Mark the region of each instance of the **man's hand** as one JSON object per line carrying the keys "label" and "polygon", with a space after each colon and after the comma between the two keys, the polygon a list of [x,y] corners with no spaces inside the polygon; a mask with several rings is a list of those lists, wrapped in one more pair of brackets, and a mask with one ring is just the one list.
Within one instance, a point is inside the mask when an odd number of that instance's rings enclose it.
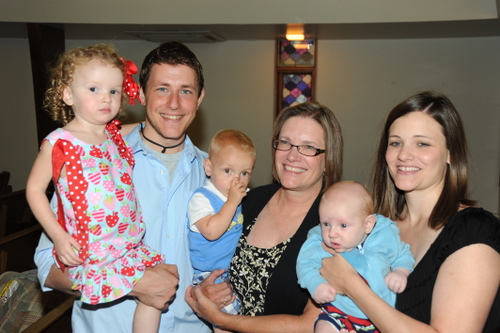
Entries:
{"label": "man's hand", "polygon": [[160,264],[154,267],[147,267],[143,276],[135,286],[133,290],[130,294],[132,296],[138,297],[141,302],[147,305],[155,308],[159,310],[166,310],[170,304],[174,299],[178,286],[179,278],[177,266],[175,265]]}
{"label": "man's hand", "polygon": [[80,292],[76,290],[71,290],[72,282],[68,278],[68,270],[63,271],[54,264],[51,267],[49,273],[45,282],[45,286],[49,288],[55,289],[68,294],[78,297],[80,296]]}

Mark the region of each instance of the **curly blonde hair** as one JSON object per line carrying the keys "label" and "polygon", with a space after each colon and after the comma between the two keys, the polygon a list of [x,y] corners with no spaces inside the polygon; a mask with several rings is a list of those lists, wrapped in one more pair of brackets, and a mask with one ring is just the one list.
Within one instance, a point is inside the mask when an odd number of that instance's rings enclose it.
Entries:
{"label": "curly blonde hair", "polygon": [[[119,69],[125,77],[126,69],[121,57],[119,56],[111,45],[101,43],[93,46],[85,47],[77,47],[61,55],[56,66],[50,70],[50,88],[46,91],[43,105],[45,110],[51,115],[52,119],[65,125],[71,121],[75,116],[71,106],[67,105],[63,100],[63,94],[64,88],[68,87],[73,80],[75,70],[78,65],[83,65],[92,60],[97,59],[107,63]],[[124,114],[123,108],[121,106],[118,115],[119,116]],[[125,92],[122,92],[122,103],[125,97]]]}

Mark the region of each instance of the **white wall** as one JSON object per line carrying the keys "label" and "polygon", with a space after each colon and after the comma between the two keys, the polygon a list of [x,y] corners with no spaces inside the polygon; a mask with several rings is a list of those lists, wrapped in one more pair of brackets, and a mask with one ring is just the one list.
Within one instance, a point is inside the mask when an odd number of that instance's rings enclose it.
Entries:
{"label": "white wall", "polygon": [[274,91],[274,41],[233,41],[216,44],[191,44],[190,47],[197,55],[204,68],[206,91],[206,97],[201,108],[201,122],[196,122],[203,127],[191,128],[190,135],[198,137],[197,132],[202,132],[200,147],[206,150],[212,136],[218,131],[225,128],[233,128],[243,131],[253,140],[257,150],[257,160],[251,185],[259,185],[271,182],[271,136],[273,119]]}
{"label": "white wall", "polygon": [[28,39],[0,39],[0,95],[0,102],[2,106],[0,113],[0,171],[11,171],[11,177],[10,182],[15,190],[25,189],[26,180],[37,152],[37,139],[34,95]]}
{"label": "white wall", "polygon": [[334,110],[340,121],[346,139],[344,170],[344,178],[366,182],[369,178],[377,138],[385,116],[396,104],[415,92],[432,89],[445,93],[453,102],[461,115],[465,125],[474,164],[471,170],[472,198],[479,200],[481,205],[494,212],[498,212],[499,192],[500,149],[500,63],[500,37],[485,38],[436,39],[416,40],[388,40],[320,41],[319,47],[318,84],[317,99]]}
{"label": "white wall", "polygon": [[[416,91],[435,89],[448,95],[463,117],[475,166],[472,174],[473,198],[480,200],[480,205],[498,214],[500,155],[500,68],[500,37],[478,38],[406,40],[319,40],[318,53],[317,99],[335,112],[342,126],[346,142],[344,170],[344,178],[368,183],[374,150],[381,125],[386,114],[395,105]],[[274,41],[228,41],[222,43],[189,45],[199,58],[204,67],[207,93],[196,120],[189,132],[200,148],[205,149],[211,136],[221,128],[236,128],[245,132],[256,142],[258,158],[252,184],[256,186],[270,181],[271,148],[269,144],[272,124],[274,89]],[[12,183],[15,189],[23,188],[36,151],[36,142],[33,93],[27,40],[0,39],[0,59],[5,65],[0,68],[0,97],[5,108],[0,112],[3,131],[0,131],[0,170],[9,170],[12,174]],[[120,54],[140,64],[143,58],[157,44],[141,41],[113,41]],[[133,120],[140,120],[143,116],[142,106],[129,108]],[[82,41],[68,40],[65,47],[93,44],[98,41]]]}
{"label": "white wall", "polygon": [[[221,129],[230,128],[241,130],[250,136],[256,146],[257,152],[256,172],[252,178],[251,185],[265,184],[271,182],[271,153],[270,138],[272,129],[274,97],[274,41],[234,41],[214,44],[210,43],[190,44],[190,48],[197,56],[204,67],[205,87],[206,93],[194,123],[190,127],[188,133],[197,146],[204,150],[208,149],[209,142],[212,136]],[[139,67],[147,53],[156,47],[156,43],[137,41],[103,41],[112,43],[120,54],[126,58],[134,61]],[[126,108],[131,114],[128,120],[131,122],[144,120],[144,110],[142,106],[130,106]],[[74,47],[94,44],[101,41],[84,41],[68,40],[66,44],[66,50]]]}

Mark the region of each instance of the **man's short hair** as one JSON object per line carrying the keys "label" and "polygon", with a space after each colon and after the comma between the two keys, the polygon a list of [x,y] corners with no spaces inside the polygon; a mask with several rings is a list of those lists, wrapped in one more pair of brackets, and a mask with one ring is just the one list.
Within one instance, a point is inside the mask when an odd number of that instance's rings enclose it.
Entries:
{"label": "man's short hair", "polygon": [[146,91],[147,85],[153,65],[158,64],[181,65],[185,65],[191,68],[195,71],[198,85],[198,97],[200,96],[204,86],[204,81],[202,65],[200,63],[193,52],[186,46],[179,42],[171,41],[163,43],[149,53],[145,58],[142,65],[139,77],[139,82],[144,94]]}

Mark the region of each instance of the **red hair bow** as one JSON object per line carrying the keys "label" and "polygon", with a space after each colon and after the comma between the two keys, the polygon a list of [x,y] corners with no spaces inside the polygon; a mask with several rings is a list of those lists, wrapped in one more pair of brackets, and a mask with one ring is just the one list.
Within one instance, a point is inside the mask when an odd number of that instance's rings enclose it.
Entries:
{"label": "red hair bow", "polygon": [[130,60],[126,60],[122,57],[121,59],[125,65],[126,72],[123,84],[123,88],[129,98],[129,102],[131,105],[135,105],[134,99],[136,99],[141,103],[139,92],[139,85],[134,81],[133,74],[138,74],[138,69],[134,62]]}

